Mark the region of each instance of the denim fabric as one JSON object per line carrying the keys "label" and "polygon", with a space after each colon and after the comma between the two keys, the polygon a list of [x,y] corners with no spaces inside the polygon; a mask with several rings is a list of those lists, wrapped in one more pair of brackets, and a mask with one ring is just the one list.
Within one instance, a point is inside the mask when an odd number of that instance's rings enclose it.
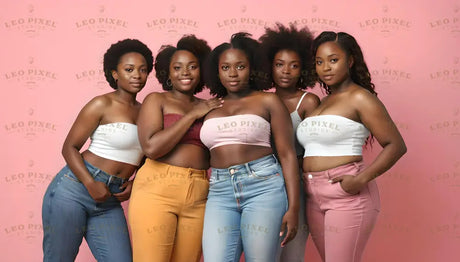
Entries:
{"label": "denim fabric", "polygon": [[203,237],[203,253],[205,262],[223,261],[238,261],[243,250],[246,262],[257,261],[262,261],[266,262],[275,261],[280,239],[279,235],[282,218],[287,210],[288,205],[284,181],[281,168],[273,154],[247,163],[223,169],[212,168],[210,180],[210,185],[205,214]]}
{"label": "denim fabric", "polygon": [[[114,261],[127,262],[132,261],[131,255],[132,253],[127,225],[124,213],[119,201],[113,196],[103,203],[97,203],[93,200],[84,186],[66,165],[56,176],[48,187],[43,200],[42,215],[44,234],[43,245],[44,261],[74,261],[77,255],[83,237],[84,237],[97,261]],[[118,188],[124,183],[123,179],[110,175],[86,162],[86,167],[96,180],[106,183],[113,194],[122,191]]]}

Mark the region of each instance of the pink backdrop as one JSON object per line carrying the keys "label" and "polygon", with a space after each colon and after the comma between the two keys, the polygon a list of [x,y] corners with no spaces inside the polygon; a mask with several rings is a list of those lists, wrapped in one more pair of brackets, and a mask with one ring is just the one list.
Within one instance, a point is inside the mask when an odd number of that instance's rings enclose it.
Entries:
{"label": "pink backdrop", "polygon": [[[460,254],[460,212],[459,207],[460,177],[459,141],[460,135],[460,106],[459,102],[460,80],[460,3],[454,0],[408,1],[391,0],[383,1],[350,0],[346,1],[254,1],[237,0],[225,2],[205,0],[197,1],[164,1],[154,4],[150,1],[3,1],[0,11],[0,25],[1,43],[0,83],[3,89],[0,124],[0,158],[4,168],[0,175],[1,200],[0,243],[3,261],[41,261],[42,249],[41,203],[43,194],[55,173],[65,164],[60,152],[63,141],[72,123],[82,106],[95,95],[111,91],[102,74],[102,56],[110,44],[125,38],[137,38],[147,44],[155,54],[162,44],[175,44],[184,33],[193,33],[208,40],[212,47],[228,39],[232,33],[243,30],[251,33],[258,38],[265,28],[277,21],[307,26],[317,34],[323,30],[346,31],[355,36],[362,47],[380,98],[385,104],[405,139],[409,152],[388,172],[378,179],[382,200],[382,211],[364,257],[364,261],[386,262],[391,261],[458,261]],[[152,73],[146,86],[139,96],[140,101],[151,91],[160,91],[160,86]],[[317,252],[309,239],[306,256],[308,262],[319,261]],[[76,261],[94,261],[85,243]],[[365,152],[369,160],[380,150],[376,142],[373,150]],[[323,95],[317,86],[312,92]],[[201,96],[209,97],[205,91]]]}

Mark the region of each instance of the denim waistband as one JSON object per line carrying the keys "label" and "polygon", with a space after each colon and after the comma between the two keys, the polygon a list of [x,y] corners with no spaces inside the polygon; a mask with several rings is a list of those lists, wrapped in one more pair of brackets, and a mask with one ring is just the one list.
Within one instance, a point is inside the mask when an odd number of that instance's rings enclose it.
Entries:
{"label": "denim waistband", "polygon": [[266,168],[267,165],[274,164],[278,164],[278,159],[272,154],[265,156],[255,160],[245,163],[231,166],[227,168],[212,168],[211,175],[212,176],[217,176],[217,180],[219,177],[226,176],[231,176],[239,172],[245,173],[249,173],[249,174],[260,169],[261,168]]}
{"label": "denim waistband", "polygon": [[100,169],[92,165],[88,162],[85,159],[84,161],[86,167],[91,175],[94,177],[98,176],[104,180],[104,183],[108,185],[108,186],[111,184],[121,185],[125,183],[125,182],[129,180],[129,177],[128,179],[124,179],[116,176],[115,175],[111,175]]}
{"label": "denim waistband", "polygon": [[353,162],[342,165],[336,167],[321,171],[317,171],[303,172],[303,175],[308,177],[309,178],[323,176],[330,178],[330,174],[342,169],[351,168],[361,169],[365,164],[363,161],[358,161],[360,162]]}

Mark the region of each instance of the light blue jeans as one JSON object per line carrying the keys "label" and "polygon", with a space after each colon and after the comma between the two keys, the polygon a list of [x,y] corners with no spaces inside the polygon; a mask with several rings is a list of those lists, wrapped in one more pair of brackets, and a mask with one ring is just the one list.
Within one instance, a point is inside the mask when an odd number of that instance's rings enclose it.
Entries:
{"label": "light blue jeans", "polygon": [[[113,261],[128,262],[132,261],[132,253],[127,225],[123,210],[118,200],[113,196],[103,203],[97,203],[93,200],[84,186],[76,177],[66,165],[56,176],[48,187],[43,200],[42,213],[42,218],[44,234],[43,244],[44,262],[51,262],[57,261],[66,262],[75,261],[83,236],[98,262],[107,261]],[[120,192],[119,187],[125,182],[120,178],[112,176],[85,162],[87,168],[96,181],[101,181],[107,184],[112,193]]]}
{"label": "light blue jeans", "polygon": [[256,261],[265,262],[275,261],[279,245],[279,235],[282,218],[287,210],[288,204],[284,181],[281,168],[277,160],[272,154],[253,161],[223,169],[212,168],[208,198],[205,213],[203,237],[203,254],[205,262],[228,262],[239,261],[242,252],[244,251],[245,261],[250,262]]}

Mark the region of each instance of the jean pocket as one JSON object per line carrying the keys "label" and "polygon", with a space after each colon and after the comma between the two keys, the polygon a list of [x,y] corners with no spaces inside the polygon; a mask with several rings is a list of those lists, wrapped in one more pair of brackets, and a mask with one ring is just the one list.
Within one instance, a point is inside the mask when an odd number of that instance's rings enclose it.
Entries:
{"label": "jean pocket", "polygon": [[343,189],[341,182],[340,181],[335,183],[337,186],[338,187],[338,191],[342,192],[340,193],[346,196],[354,196],[359,194],[359,191],[357,194],[353,194],[349,193]]}
{"label": "jean pocket", "polygon": [[64,177],[71,181],[78,183],[82,183],[77,179],[79,178],[74,177],[76,176],[71,173],[66,173],[65,172]]}
{"label": "jean pocket", "polygon": [[269,168],[269,169],[257,171],[253,171],[251,172],[251,176],[255,178],[265,180],[270,179],[276,177],[280,177],[281,175],[281,173],[279,169],[275,168]]}

